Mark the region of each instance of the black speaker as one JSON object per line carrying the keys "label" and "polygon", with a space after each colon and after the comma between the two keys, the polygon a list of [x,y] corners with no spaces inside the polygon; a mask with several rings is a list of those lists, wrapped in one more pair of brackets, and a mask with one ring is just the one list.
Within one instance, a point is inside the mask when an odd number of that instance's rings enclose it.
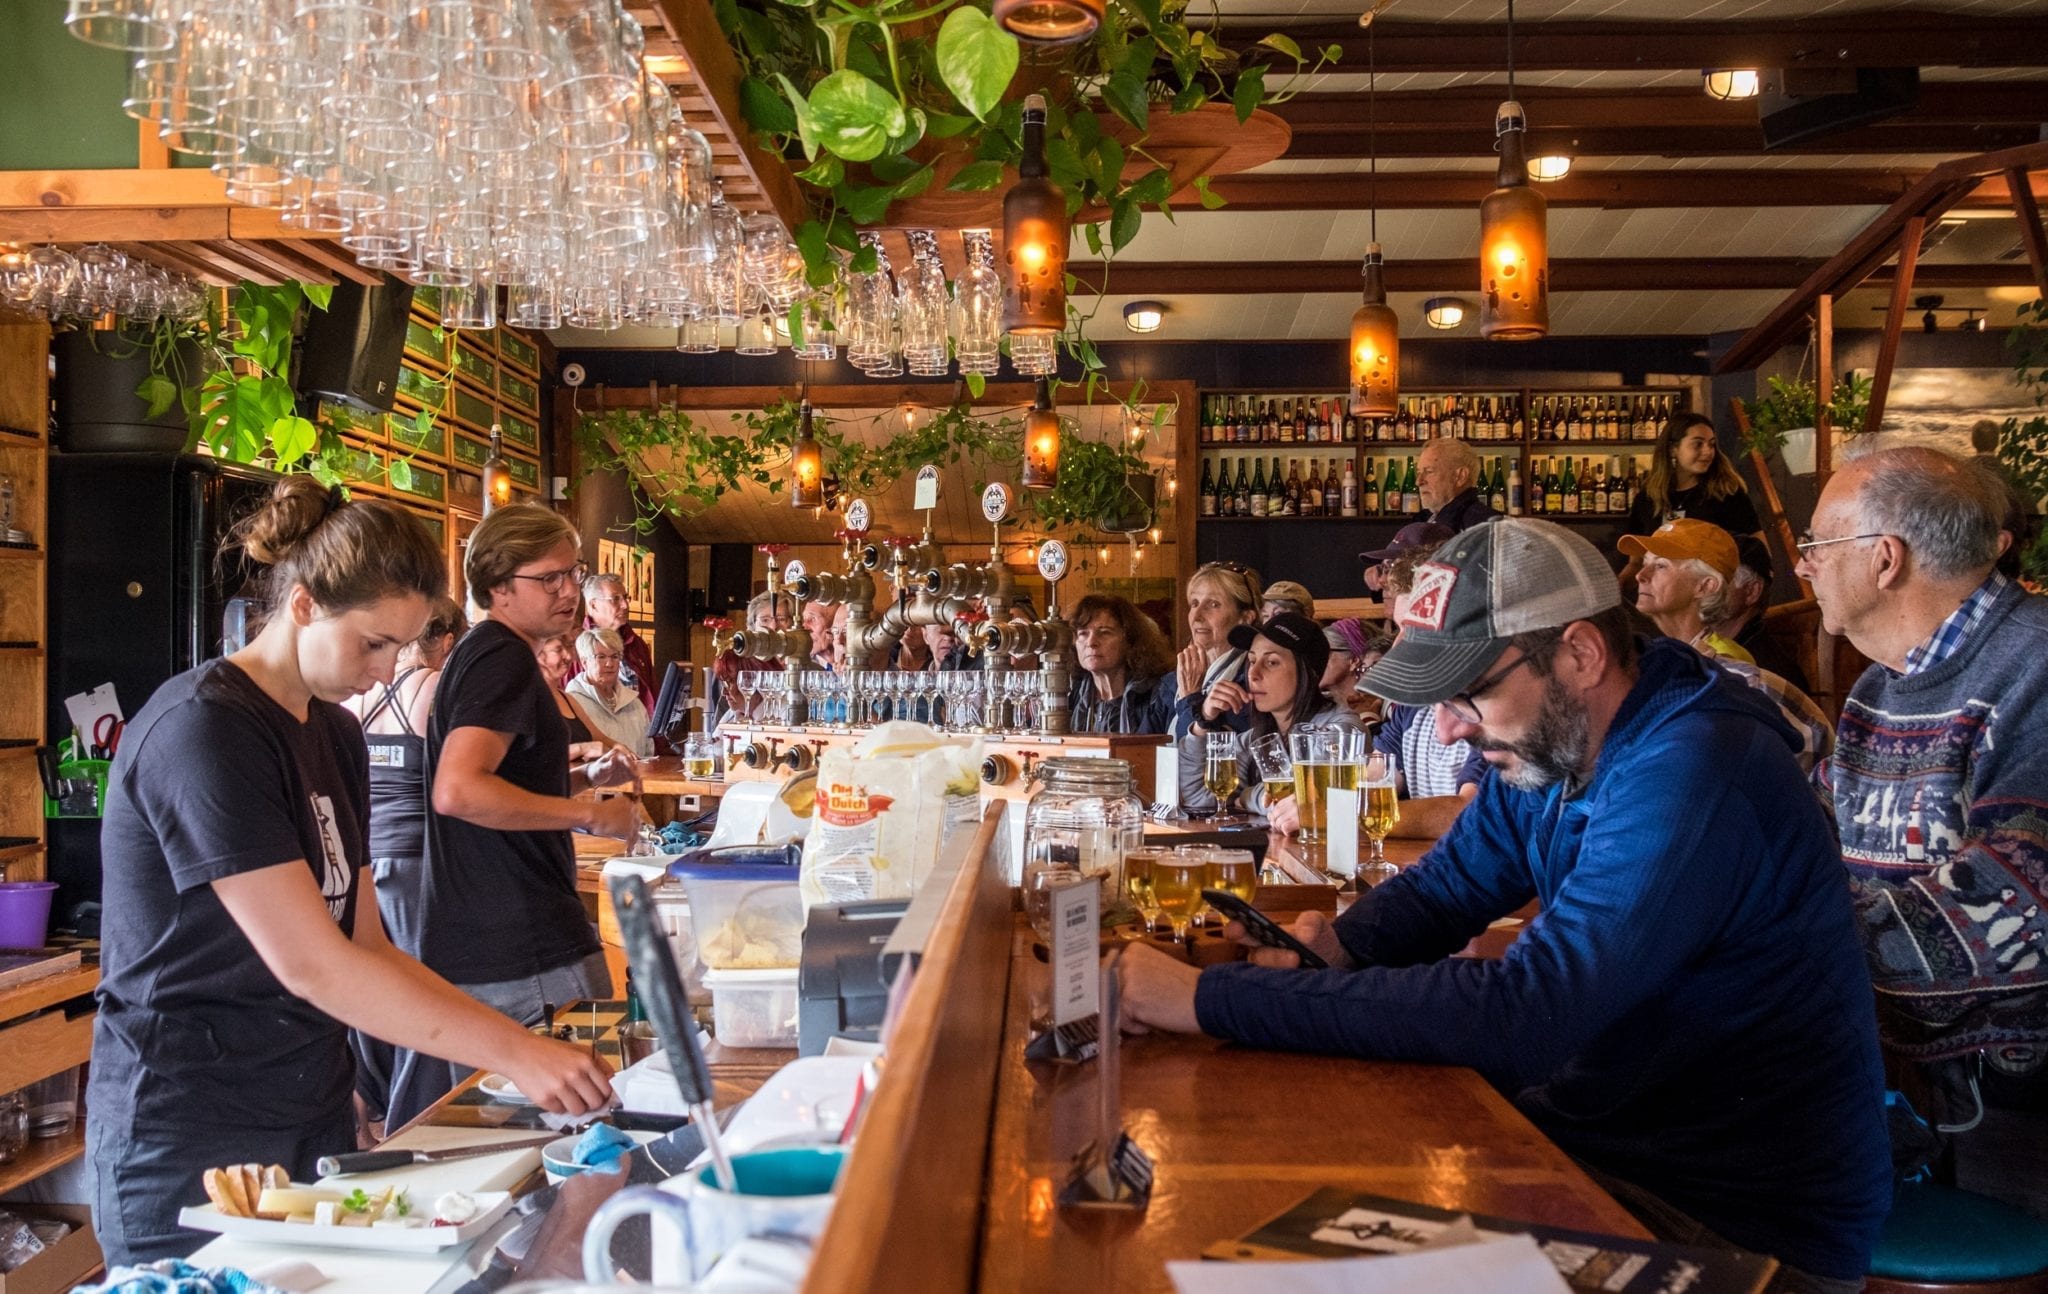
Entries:
{"label": "black speaker", "polygon": [[388,412],[393,403],[413,286],[387,278],[376,287],[345,280],[335,287],[327,311],[309,310],[298,350],[297,389],[305,401],[329,400],[372,412]]}
{"label": "black speaker", "polygon": [[1766,149],[1777,148],[1896,115],[1918,105],[1919,68],[1809,69],[1778,69],[1765,71],[1757,105]]}

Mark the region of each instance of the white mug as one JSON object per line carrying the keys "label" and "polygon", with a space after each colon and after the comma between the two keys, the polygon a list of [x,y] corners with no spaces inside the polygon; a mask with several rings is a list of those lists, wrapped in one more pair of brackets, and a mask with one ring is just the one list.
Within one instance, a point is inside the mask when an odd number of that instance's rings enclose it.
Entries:
{"label": "white mug", "polygon": [[609,1252],[613,1232],[625,1218],[647,1214],[654,1224],[652,1283],[656,1285],[680,1285],[702,1279],[723,1256],[749,1237],[770,1236],[813,1242],[822,1234],[835,1197],[833,1193],[847,1151],[841,1146],[795,1146],[749,1152],[732,1158],[737,1191],[721,1190],[709,1165],[670,1179],[658,1188],[634,1187],[607,1199],[594,1214],[584,1237],[583,1256],[586,1281],[608,1283],[614,1271]]}

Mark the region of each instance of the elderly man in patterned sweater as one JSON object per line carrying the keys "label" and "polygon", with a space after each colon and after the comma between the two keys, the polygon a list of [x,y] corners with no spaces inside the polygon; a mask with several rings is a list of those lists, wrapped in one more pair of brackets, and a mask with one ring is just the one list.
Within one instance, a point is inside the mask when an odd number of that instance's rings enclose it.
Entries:
{"label": "elderly man in patterned sweater", "polygon": [[1998,572],[2006,499],[2002,486],[1979,467],[1926,448],[1904,448],[1858,456],[1830,480],[1817,505],[1798,570],[1813,586],[1826,630],[1844,635],[1873,662],[1846,698],[1832,764],[1819,775],[1830,790],[1877,993],[1883,1042],[1897,1055],[1924,1065],[1938,1092],[1937,1121],[1958,1134],[1951,1143],[1958,1184],[2000,1196],[2048,1217],[2048,1198],[2037,1166],[2003,1173],[1986,1154],[2037,1163],[2048,1154],[2048,775],[2048,603]]}

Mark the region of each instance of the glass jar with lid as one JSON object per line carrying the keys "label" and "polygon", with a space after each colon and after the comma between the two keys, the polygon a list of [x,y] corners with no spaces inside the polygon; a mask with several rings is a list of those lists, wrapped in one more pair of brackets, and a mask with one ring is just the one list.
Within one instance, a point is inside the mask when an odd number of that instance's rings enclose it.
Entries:
{"label": "glass jar with lid", "polygon": [[1146,810],[1137,794],[1127,760],[1083,757],[1052,757],[1039,762],[1033,773],[1038,785],[1025,810],[1023,849],[1027,878],[1036,870],[1051,868],[1075,871],[1096,880],[1102,888],[1102,911],[1107,912],[1121,894],[1123,855],[1141,844]]}

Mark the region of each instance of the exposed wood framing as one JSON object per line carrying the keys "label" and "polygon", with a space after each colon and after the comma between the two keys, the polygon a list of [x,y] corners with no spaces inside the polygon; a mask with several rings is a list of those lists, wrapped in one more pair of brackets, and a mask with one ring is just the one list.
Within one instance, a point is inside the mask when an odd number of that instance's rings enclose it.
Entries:
{"label": "exposed wood framing", "polygon": [[2019,227],[2022,242],[2034,275],[2035,285],[2044,297],[2048,297],[2048,236],[2044,234],[2037,198],[2025,172],[2016,170],[2005,173],[2011,201]]}
{"label": "exposed wood framing", "polygon": [[1872,388],[1862,429],[1869,431],[1881,430],[1889,383],[1896,363],[1901,336],[1910,304],[1919,249],[1925,230],[1925,218],[1916,216],[1906,220],[1900,235],[1898,269],[1893,279],[1884,330],[1881,336],[1878,356],[1872,379]]}
{"label": "exposed wood framing", "polygon": [[[1658,171],[1575,168],[1567,177],[1541,186],[1550,208],[1642,209],[1647,208],[1769,208],[1850,205],[1887,206],[1921,179],[1926,172],[1840,169],[1693,169]],[[1382,211],[1476,206],[1494,186],[1494,167],[1475,154],[1471,172],[1382,172],[1375,191],[1368,175],[1353,172],[1254,174],[1214,177],[1210,187],[1233,211],[1356,210],[1375,200]],[[1962,208],[2006,209],[2011,201],[2004,177],[1987,179],[1955,206]],[[2048,176],[2035,176],[2031,188],[2036,200],[2048,199]],[[1176,206],[1199,207],[1198,195],[1190,191],[1173,199]]]}

